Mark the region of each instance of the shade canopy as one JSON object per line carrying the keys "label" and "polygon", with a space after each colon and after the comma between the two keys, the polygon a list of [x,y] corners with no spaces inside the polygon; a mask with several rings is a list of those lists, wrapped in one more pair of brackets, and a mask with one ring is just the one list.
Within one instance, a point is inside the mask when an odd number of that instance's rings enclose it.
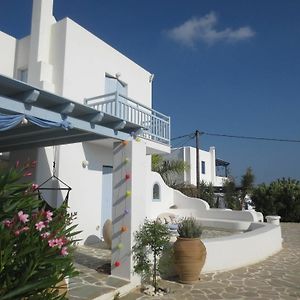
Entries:
{"label": "shade canopy", "polygon": [[5,152],[29,148],[65,144],[110,138],[121,140],[130,140],[133,132],[137,132],[141,127],[90,107],[34,87],[30,85],[11,78],[0,75],[0,152]]}

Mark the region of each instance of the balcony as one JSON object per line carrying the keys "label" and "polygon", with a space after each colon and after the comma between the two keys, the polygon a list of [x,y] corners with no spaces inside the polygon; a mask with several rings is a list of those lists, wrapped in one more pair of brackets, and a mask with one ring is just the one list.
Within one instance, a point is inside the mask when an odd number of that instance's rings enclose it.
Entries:
{"label": "balcony", "polygon": [[156,111],[127,97],[116,92],[85,99],[85,105],[114,117],[125,121],[129,126],[142,128],[140,136],[146,139],[166,145],[170,145],[170,117]]}

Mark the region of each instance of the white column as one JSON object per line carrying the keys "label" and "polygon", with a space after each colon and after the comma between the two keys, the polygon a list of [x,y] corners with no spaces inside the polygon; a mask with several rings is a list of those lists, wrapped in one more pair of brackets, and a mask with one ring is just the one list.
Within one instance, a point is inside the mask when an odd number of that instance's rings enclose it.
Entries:
{"label": "white column", "polygon": [[216,156],[215,147],[211,146],[209,150],[210,154],[210,158],[211,172],[211,181],[214,186],[216,183]]}
{"label": "white column", "polygon": [[116,142],[114,145],[113,156],[114,154],[113,171],[113,195],[112,218],[113,227],[112,242],[112,276],[120,277],[131,281],[134,279],[133,272],[133,262],[131,254],[131,250],[134,243],[134,239],[133,234],[143,222],[146,216],[146,187],[147,181],[146,176],[147,172],[146,147],[145,143],[142,139],[140,142],[135,141],[129,142],[126,145],[121,142]]}

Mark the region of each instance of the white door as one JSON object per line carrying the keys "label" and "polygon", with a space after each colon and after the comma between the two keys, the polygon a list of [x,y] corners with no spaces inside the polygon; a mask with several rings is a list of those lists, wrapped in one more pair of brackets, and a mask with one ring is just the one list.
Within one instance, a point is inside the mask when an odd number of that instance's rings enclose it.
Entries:
{"label": "white door", "polygon": [[102,181],[102,194],[101,215],[101,229],[100,233],[101,237],[103,237],[102,230],[104,224],[107,219],[112,219],[112,172],[113,168],[110,166],[103,166]]}

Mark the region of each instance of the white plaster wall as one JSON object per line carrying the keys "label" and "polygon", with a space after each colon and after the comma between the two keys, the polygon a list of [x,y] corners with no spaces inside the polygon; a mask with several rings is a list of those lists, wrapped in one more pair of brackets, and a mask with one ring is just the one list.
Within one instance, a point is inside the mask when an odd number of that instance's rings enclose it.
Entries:
{"label": "white plaster wall", "polygon": [[14,73],[15,55],[16,48],[16,44],[17,40],[16,39],[1,31],[0,32],[0,47],[1,51],[0,60],[0,74],[2,74],[9,77],[13,77]]}
{"label": "white plaster wall", "polygon": [[[65,58],[66,36],[66,18],[56,23],[51,26],[51,36],[50,45],[49,58],[49,62],[53,67],[52,82],[54,86],[54,92],[59,95],[63,95],[64,72],[65,62]],[[73,75],[76,76],[76,74]]]}
{"label": "white plaster wall", "polygon": [[120,79],[128,85],[128,96],[137,101],[151,107],[151,84],[149,80],[150,73],[145,70],[116,50],[68,18],[66,20],[66,42],[64,82],[63,83],[63,96],[82,102],[86,98],[105,94],[105,72],[113,76],[117,73],[121,74]]}
{"label": "white plaster wall", "polygon": [[15,68],[14,78],[17,78],[18,80],[18,71],[22,69],[27,69],[29,64],[29,53],[30,41],[30,37],[28,36],[26,37],[21,39],[17,41],[16,59]]}
{"label": "white plaster wall", "polygon": [[[182,176],[177,176],[179,175],[174,176],[174,180],[178,181],[178,183],[184,183],[191,184],[196,186],[196,148],[192,147],[183,147],[181,148],[177,148],[171,149],[171,153],[164,155],[165,159],[178,159],[183,160],[190,166],[188,170],[186,170]],[[200,181],[204,180],[203,181],[209,184],[210,183],[215,186],[222,186],[224,181],[225,177],[216,176],[216,169],[215,162],[216,160],[215,147],[210,147],[209,151],[199,150],[199,161]],[[202,166],[201,161],[205,161],[205,174],[202,174]]]}
{"label": "white plaster wall", "polygon": [[252,231],[227,237],[207,239],[203,240],[207,251],[207,257],[202,272],[205,273],[230,270],[253,264],[263,260],[281,250],[282,246],[281,227],[279,226],[263,223],[252,223],[250,227]]}
{"label": "white plaster wall", "polygon": [[[76,144],[60,146],[59,177],[65,182],[72,187],[69,200],[70,212],[78,212],[78,218],[75,223],[79,224],[78,229],[83,231],[78,237],[82,239],[81,243],[93,243],[99,241],[102,228],[100,228],[101,220],[102,177],[102,165],[112,165],[112,149],[90,143],[78,143]],[[83,168],[82,163],[86,159],[89,163],[88,168]]]}
{"label": "white plaster wall", "polygon": [[[150,196],[147,201],[147,205],[148,217],[155,218],[161,213],[168,211],[173,213],[182,217],[187,216],[192,216],[203,219],[227,221],[258,222],[259,219],[256,211],[235,211],[228,209],[218,209],[210,208],[207,202],[201,199],[188,197],[182,193],[167,186],[164,182],[159,174],[154,172],[149,172],[147,176],[149,185],[147,192]],[[152,191],[154,183],[158,183],[160,187],[161,197],[161,201],[152,201]],[[171,205],[176,205],[178,209],[169,209]]]}

